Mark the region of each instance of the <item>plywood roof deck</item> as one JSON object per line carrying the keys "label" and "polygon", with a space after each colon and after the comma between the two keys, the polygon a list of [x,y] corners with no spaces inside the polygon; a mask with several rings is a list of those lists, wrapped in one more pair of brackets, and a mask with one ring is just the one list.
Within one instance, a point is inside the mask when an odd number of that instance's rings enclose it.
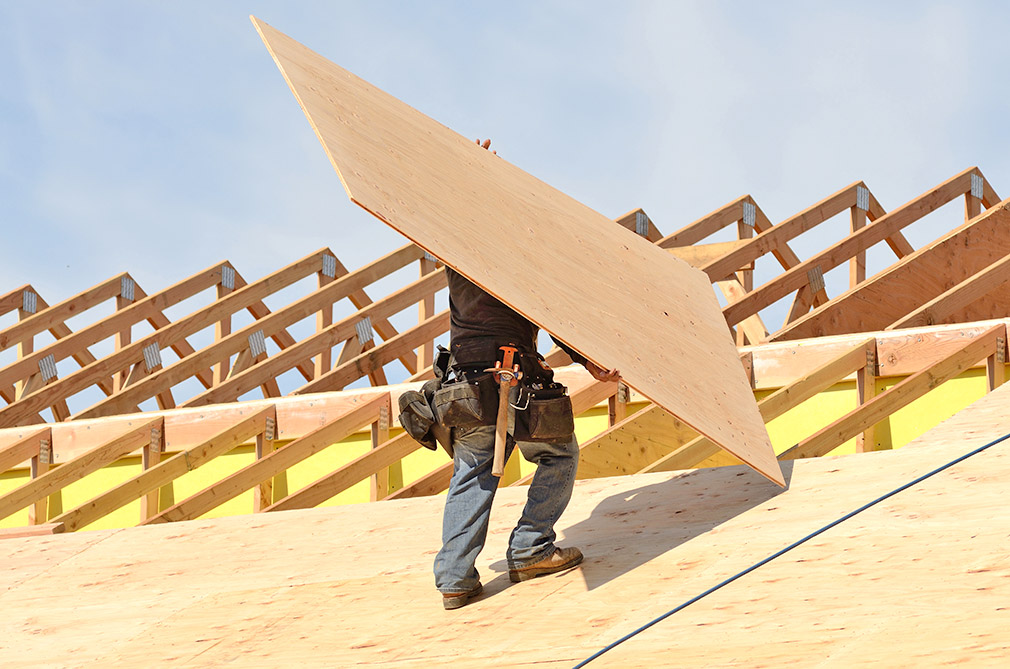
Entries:
{"label": "plywood roof deck", "polygon": [[[784,492],[747,468],[735,467],[581,481],[561,524],[561,544],[581,545],[588,558],[578,571],[510,585],[503,556],[508,534],[525,498],[525,489],[500,490],[488,543],[478,562],[487,593],[457,612],[442,611],[429,569],[439,542],[441,499],[427,498],[107,531],[1,541],[0,652],[7,666],[159,666],[164,664],[262,666],[346,666],[387,663],[420,667],[450,661],[456,666],[569,666],[701,592],[859,506],[972,449],[1010,431],[1010,387],[1004,386],[902,450],[787,463],[790,488]],[[1010,476],[1010,443],[1004,442],[869,510],[691,606],[608,653],[590,666],[780,666],[785,663],[840,667],[872,662],[879,667],[962,662],[997,667],[1010,651],[1010,561],[1005,550],[1010,518],[1004,511]]]}

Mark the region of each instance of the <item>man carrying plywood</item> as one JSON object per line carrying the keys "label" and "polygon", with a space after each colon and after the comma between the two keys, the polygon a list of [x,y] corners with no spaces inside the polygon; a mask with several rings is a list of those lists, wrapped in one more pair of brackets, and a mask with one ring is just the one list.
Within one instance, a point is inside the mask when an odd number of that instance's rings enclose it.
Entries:
{"label": "man carrying plywood", "polygon": [[[452,269],[446,267],[451,317],[450,339],[452,381],[435,394],[435,416],[443,426],[451,428],[454,467],[445,505],[443,524],[443,545],[434,562],[435,579],[446,609],[458,609],[483,590],[475,562],[486,541],[492,503],[500,478],[492,471],[498,403],[498,386],[487,369],[502,366],[503,356],[513,355],[520,380],[511,390],[507,409],[509,430],[505,459],[517,444],[525,458],[537,465],[522,515],[510,537],[507,555],[510,580],[516,582],[572,568],[584,559],[578,547],[557,548],[554,527],[571,498],[580,450],[574,434],[571,403],[564,387],[553,382],[553,373],[536,351],[537,326]],[[555,338],[555,342],[599,381],[619,380],[619,371],[603,369]],[[513,360],[506,360],[504,367],[512,368]],[[487,150],[490,139],[481,144]]]}

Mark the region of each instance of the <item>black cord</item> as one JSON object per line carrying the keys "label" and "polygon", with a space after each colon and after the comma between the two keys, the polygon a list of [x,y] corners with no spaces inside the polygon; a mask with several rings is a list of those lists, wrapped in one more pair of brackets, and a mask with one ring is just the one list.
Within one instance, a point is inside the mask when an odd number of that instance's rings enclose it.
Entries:
{"label": "black cord", "polygon": [[999,443],[1010,438],[1009,433],[949,462],[928,473],[885,494],[823,527],[777,552],[771,555],[674,608],[607,646],[576,665],[574,669],[582,667],[622,643],[701,599],[799,546],[804,543],[879,503]]}

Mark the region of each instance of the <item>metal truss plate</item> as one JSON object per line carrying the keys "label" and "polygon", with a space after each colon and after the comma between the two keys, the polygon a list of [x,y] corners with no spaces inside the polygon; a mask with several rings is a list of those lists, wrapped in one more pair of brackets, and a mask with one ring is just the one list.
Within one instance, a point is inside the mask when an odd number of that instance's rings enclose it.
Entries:
{"label": "metal truss plate", "polygon": [[984,181],[982,177],[975,173],[971,173],[971,188],[970,192],[971,196],[981,199],[984,193]]}
{"label": "metal truss plate", "polygon": [[743,202],[743,214],[742,220],[745,225],[753,228],[756,224],[756,206],[750,202]]}
{"label": "metal truss plate", "polygon": [[44,382],[47,382],[57,377],[57,371],[54,354],[51,354],[39,360],[38,364],[41,375]]}
{"label": "metal truss plate", "polygon": [[52,464],[52,446],[50,440],[46,439],[40,440],[39,461],[40,465],[48,465]]}
{"label": "metal truss plate", "polygon": [[143,348],[143,354],[145,365],[148,372],[159,367],[162,365],[162,359],[160,353],[160,348],[157,343],[153,343]]}
{"label": "metal truss plate", "polygon": [[37,296],[35,292],[26,288],[23,292],[22,301],[22,308],[26,313],[35,314],[37,311]]}
{"label": "metal truss plate", "polygon": [[324,254],[322,257],[322,269],[321,271],[323,275],[329,278],[335,278],[336,272],[336,262],[337,260],[335,256],[328,254]]}
{"label": "metal truss plate", "polygon": [[371,318],[366,316],[355,324],[355,328],[360,346],[373,341],[373,336]]}
{"label": "metal truss plate", "polygon": [[162,438],[162,431],[157,428],[152,428],[151,430],[149,447],[152,453],[164,453],[164,441]]}
{"label": "metal truss plate", "polygon": [[811,292],[815,294],[824,289],[825,288],[825,284],[821,267],[818,265],[808,271],[807,275]]}
{"label": "metal truss plate", "polygon": [[222,265],[221,272],[221,285],[225,288],[231,290],[235,288],[235,282],[236,274],[234,268],[228,265]]}
{"label": "metal truss plate", "polygon": [[254,358],[266,353],[266,348],[264,331],[262,329],[256,331],[249,335],[247,339],[248,341],[250,352]]}
{"label": "metal truss plate", "polygon": [[430,262],[435,263],[439,263],[440,261],[438,258],[429,252],[425,251],[424,254],[424,259]]}
{"label": "metal truss plate", "polygon": [[864,211],[868,211],[869,205],[869,190],[863,186],[857,186],[856,195],[856,208]]}
{"label": "metal truss plate", "polygon": [[124,299],[130,301],[134,301],[135,297],[135,282],[130,276],[123,276],[121,279],[121,287],[120,296]]}
{"label": "metal truss plate", "polygon": [[636,233],[641,236],[646,237],[648,236],[650,219],[649,219],[648,215],[640,211],[636,213]]}

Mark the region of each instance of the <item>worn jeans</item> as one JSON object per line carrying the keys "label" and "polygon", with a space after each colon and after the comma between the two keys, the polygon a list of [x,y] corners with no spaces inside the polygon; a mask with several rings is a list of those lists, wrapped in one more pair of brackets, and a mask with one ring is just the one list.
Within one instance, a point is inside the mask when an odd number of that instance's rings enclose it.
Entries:
{"label": "worn jeans", "polygon": [[[443,593],[467,592],[477,585],[479,577],[475,562],[486,541],[492,504],[500,479],[491,474],[495,431],[494,425],[457,431],[454,441],[454,468],[445,505],[443,523],[443,545],[434,562],[436,586]],[[573,434],[569,441],[556,443],[517,442],[524,458],[538,465],[527,494],[527,502],[518,523],[511,534],[507,556],[508,568],[519,568],[536,562],[554,553],[555,526],[571,498],[577,467],[579,450],[576,438]],[[506,460],[515,446],[509,438]]]}

